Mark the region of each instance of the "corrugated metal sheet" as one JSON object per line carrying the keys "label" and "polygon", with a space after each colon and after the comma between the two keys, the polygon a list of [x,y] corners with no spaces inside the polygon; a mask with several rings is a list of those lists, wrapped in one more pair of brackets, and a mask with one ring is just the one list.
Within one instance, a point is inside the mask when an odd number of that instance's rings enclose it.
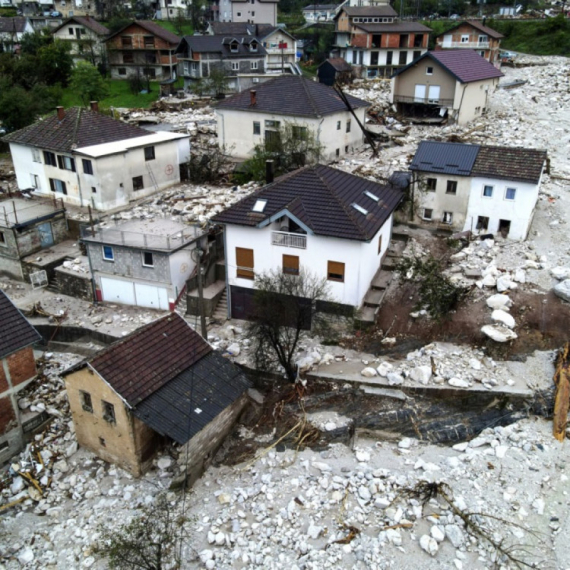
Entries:
{"label": "corrugated metal sheet", "polygon": [[480,149],[480,145],[473,145],[454,143],[447,143],[431,141],[422,141],[417,150],[410,166],[410,170],[414,170],[428,172],[449,174],[461,176],[470,176],[474,164]]}

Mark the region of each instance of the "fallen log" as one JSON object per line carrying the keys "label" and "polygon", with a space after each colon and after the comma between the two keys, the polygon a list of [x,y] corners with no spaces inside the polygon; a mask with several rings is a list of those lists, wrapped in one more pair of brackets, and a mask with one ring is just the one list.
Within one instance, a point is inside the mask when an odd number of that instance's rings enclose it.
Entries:
{"label": "fallen log", "polygon": [[570,404],[570,341],[560,351],[558,357],[554,376],[555,390],[554,412],[553,423],[553,435],[559,441],[563,441],[566,436],[567,417]]}

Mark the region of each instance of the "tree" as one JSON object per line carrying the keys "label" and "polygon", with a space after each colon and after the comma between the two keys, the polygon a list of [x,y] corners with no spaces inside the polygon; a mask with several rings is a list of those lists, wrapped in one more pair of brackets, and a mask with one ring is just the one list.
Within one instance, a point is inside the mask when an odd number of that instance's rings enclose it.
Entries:
{"label": "tree", "polygon": [[222,69],[212,69],[206,81],[207,90],[211,92],[215,96],[219,96],[224,94],[227,89],[228,85],[228,80],[226,72]]}
{"label": "tree", "polygon": [[68,83],[73,66],[73,59],[70,53],[71,46],[69,41],[55,40],[52,43],[41,47],[38,51],[37,55],[38,59],[39,73],[42,81],[48,85],[52,85],[59,84],[65,87]]}
{"label": "tree", "polygon": [[188,177],[193,183],[197,184],[218,182],[222,178],[230,173],[230,168],[233,164],[225,147],[220,148],[216,143],[215,148],[210,148],[203,152],[197,152],[192,148],[189,161],[184,165],[187,170]]}
{"label": "tree", "polygon": [[81,61],[76,64],[76,66],[72,73],[70,85],[73,91],[80,96],[83,105],[87,106],[90,101],[98,101],[105,98],[109,92],[107,84],[95,66],[87,62]]}
{"label": "tree", "polygon": [[331,313],[317,312],[317,303],[325,303],[333,315],[341,312],[334,310],[338,307],[331,302],[326,278],[320,278],[300,268],[296,270],[291,267],[291,273],[284,273],[273,271],[256,276],[252,310],[247,328],[247,337],[251,339],[256,366],[260,370],[268,371],[283,370],[288,380],[294,382],[297,376],[295,361],[295,354],[300,341],[308,331],[330,338],[334,331]]}

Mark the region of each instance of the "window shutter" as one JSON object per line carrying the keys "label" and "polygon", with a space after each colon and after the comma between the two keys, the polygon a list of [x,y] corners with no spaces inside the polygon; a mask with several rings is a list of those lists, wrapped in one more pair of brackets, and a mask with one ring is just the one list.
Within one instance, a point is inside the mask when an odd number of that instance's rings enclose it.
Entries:
{"label": "window shutter", "polygon": [[340,262],[328,261],[328,279],[335,281],[344,282],[345,264]]}
{"label": "window shutter", "polygon": [[285,255],[284,253],[283,258],[283,273],[293,275],[299,275],[299,256]]}
{"label": "window shutter", "polygon": [[63,159],[62,156],[58,155],[57,156],[57,160],[58,168],[60,169],[64,169]]}
{"label": "window shutter", "polygon": [[252,249],[240,248],[236,248],[236,254],[237,276],[238,277],[250,279],[254,279],[254,253]]}

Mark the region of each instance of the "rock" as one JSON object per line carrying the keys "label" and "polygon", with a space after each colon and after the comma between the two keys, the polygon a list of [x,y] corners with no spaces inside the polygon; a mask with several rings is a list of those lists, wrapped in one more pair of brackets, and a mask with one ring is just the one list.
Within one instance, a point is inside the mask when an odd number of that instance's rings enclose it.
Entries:
{"label": "rock", "polygon": [[544,514],[545,503],[543,499],[538,498],[532,503],[532,507],[536,510],[537,514],[542,515]]}
{"label": "rock", "polygon": [[78,449],[78,445],[76,441],[70,443],[66,449],[65,453],[66,457],[70,457],[76,453]]}
{"label": "rock", "polygon": [[55,471],[63,472],[64,473],[68,471],[69,467],[66,461],[62,459],[54,463],[53,467]]}
{"label": "rock", "polygon": [[320,535],[322,533],[323,527],[315,525],[312,523],[310,523],[307,532],[308,537],[314,540],[316,540]]}
{"label": "rock", "polygon": [[412,441],[410,438],[404,438],[398,443],[398,447],[401,449],[408,449],[411,447]]}
{"label": "rock", "polygon": [[505,311],[500,309],[497,309],[493,311],[491,316],[492,320],[500,323],[510,328],[514,328],[516,324],[514,318],[510,314]]}
{"label": "rock", "polygon": [[492,309],[498,310],[502,310],[507,311],[512,304],[512,300],[508,296],[500,294],[496,294],[488,298],[486,302],[488,307]]}
{"label": "rock", "polygon": [[540,269],[540,264],[535,261],[531,260],[527,260],[525,263],[525,268],[530,269]]}
{"label": "rock", "polygon": [[26,547],[20,551],[17,556],[18,560],[19,561],[21,565],[25,565],[29,563],[34,560],[34,554],[30,547]]}
{"label": "rock", "polygon": [[481,370],[481,362],[477,359],[473,358],[469,360],[469,366],[474,370]]}
{"label": "rock", "polygon": [[229,504],[231,501],[231,495],[230,495],[226,493],[221,493],[217,498],[219,504]]}
{"label": "rock", "polygon": [[400,533],[399,530],[395,529],[388,529],[384,532],[386,532],[386,537],[390,543],[394,544],[396,546],[401,546],[402,542],[402,538]]}
{"label": "rock", "polygon": [[566,279],[554,287],[553,290],[556,295],[565,301],[570,302],[570,279]]}
{"label": "rock", "polygon": [[570,277],[570,268],[567,268],[558,266],[551,269],[550,272],[551,275],[558,280],[562,280],[569,279]]}
{"label": "rock", "polygon": [[517,268],[515,272],[513,279],[513,280],[522,284],[526,283],[526,274],[523,268]]}
{"label": "rock", "polygon": [[393,369],[393,365],[387,362],[382,362],[377,368],[378,375],[382,377],[387,377],[388,373]]}
{"label": "rock", "polygon": [[165,470],[170,468],[172,464],[172,459],[169,457],[162,457],[158,460],[157,465],[160,470]]}
{"label": "rock", "polygon": [[214,555],[213,551],[208,549],[205,549],[199,553],[200,560],[204,563],[205,563],[209,560],[213,560]]}
{"label": "rock", "polygon": [[453,377],[455,378],[451,378],[448,382],[450,386],[461,388],[467,388],[469,387],[469,383],[465,380],[459,378]]}
{"label": "rock", "polygon": [[377,375],[377,371],[374,368],[370,367],[365,367],[361,372],[361,376],[369,378],[373,377]]}
{"label": "rock", "polygon": [[391,372],[387,374],[387,377],[389,385],[399,385],[403,384],[403,378],[400,374],[392,372]]}
{"label": "rock", "polygon": [[435,556],[439,548],[437,541],[429,535],[422,535],[419,542],[421,548],[432,556]]}
{"label": "rock", "polygon": [[360,488],[359,486],[358,494],[361,499],[366,502],[369,502],[371,498],[371,494],[369,489],[365,486],[361,486]]}
{"label": "rock", "polygon": [[225,536],[223,532],[218,532],[215,536],[215,544],[219,546],[221,546],[225,544]]}
{"label": "rock", "polygon": [[427,385],[432,375],[432,371],[430,366],[424,365],[426,366],[417,366],[412,370],[410,375],[412,379],[425,385]]}
{"label": "rock", "polygon": [[431,527],[430,531],[431,537],[439,543],[443,542],[445,538],[445,536],[444,532],[440,526],[435,525]]}
{"label": "rock", "polygon": [[10,492],[14,495],[22,491],[25,487],[25,483],[23,478],[18,476],[15,476],[10,486]]}
{"label": "rock", "polygon": [[507,291],[511,288],[511,283],[512,281],[510,277],[505,275],[500,277],[496,280],[496,284],[498,292],[501,293]]}
{"label": "rock", "polygon": [[496,286],[497,282],[497,280],[490,273],[483,278],[482,282],[483,286],[491,288]]}
{"label": "rock", "polygon": [[497,342],[506,342],[518,338],[518,335],[511,330],[503,326],[495,325],[486,325],[481,328],[481,332],[493,340]]}
{"label": "rock", "polygon": [[240,346],[236,343],[234,343],[229,346],[228,346],[226,350],[230,355],[235,357],[239,356],[241,351]]}
{"label": "rock", "polygon": [[355,454],[356,458],[359,462],[369,462],[371,457],[369,452],[361,450],[357,450]]}
{"label": "rock", "polygon": [[462,546],[464,542],[464,535],[462,531],[458,525],[455,524],[445,525],[445,533],[447,538],[452,544],[456,549]]}

